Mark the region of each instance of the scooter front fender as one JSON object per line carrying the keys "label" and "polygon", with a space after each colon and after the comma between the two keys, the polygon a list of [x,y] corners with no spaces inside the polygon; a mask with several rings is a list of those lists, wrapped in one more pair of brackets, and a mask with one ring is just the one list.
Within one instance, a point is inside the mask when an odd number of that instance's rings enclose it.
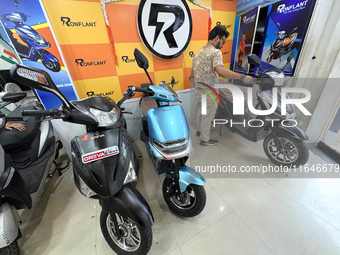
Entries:
{"label": "scooter front fender", "polygon": [[46,50],[40,50],[40,54],[43,60],[46,62],[52,61],[53,62],[59,62],[59,61],[53,54]]}
{"label": "scooter front fender", "polygon": [[179,169],[179,184],[181,192],[184,192],[189,184],[193,184],[202,186],[205,184],[206,180],[201,174],[197,172],[193,169],[185,165],[180,168]]}
{"label": "scooter front fender", "polygon": [[7,246],[17,239],[19,232],[17,219],[16,214],[16,208],[8,203],[5,203],[0,206],[0,236],[1,234],[0,241],[0,248],[6,247]]}
{"label": "scooter front fender", "polygon": [[280,134],[284,134],[288,135],[293,138],[301,140],[308,140],[308,138],[304,131],[303,131],[298,127],[291,124],[286,124],[288,125],[284,126],[279,125],[278,128],[278,133]]}
{"label": "scooter front fender", "polygon": [[125,185],[118,193],[113,196],[106,198],[101,198],[100,203],[103,209],[109,212],[116,212],[122,216],[128,217],[136,223],[144,227],[150,227],[153,225],[154,221],[153,215],[149,206],[147,202],[137,189],[135,189],[130,183]]}

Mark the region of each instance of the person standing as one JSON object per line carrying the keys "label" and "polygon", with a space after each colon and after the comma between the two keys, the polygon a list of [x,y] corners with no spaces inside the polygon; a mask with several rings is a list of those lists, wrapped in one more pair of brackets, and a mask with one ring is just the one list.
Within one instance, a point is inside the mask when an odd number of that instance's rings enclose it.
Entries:
{"label": "person standing", "polygon": [[[204,146],[215,145],[219,142],[216,140],[210,139],[210,134],[211,122],[213,121],[217,108],[213,99],[209,96],[207,96],[207,106],[206,115],[202,115],[201,106],[202,94],[207,93],[202,90],[207,88],[203,83],[213,87],[214,85],[219,83],[219,76],[229,79],[241,79],[246,84],[253,83],[253,78],[250,76],[232,71],[224,68],[221,49],[229,35],[229,33],[223,25],[216,25],[209,34],[208,42],[194,57],[192,65],[190,80],[193,81],[196,89],[195,96],[198,105],[197,127],[197,131],[196,135],[201,137],[200,145]],[[217,100],[216,96],[214,94],[215,100]]]}

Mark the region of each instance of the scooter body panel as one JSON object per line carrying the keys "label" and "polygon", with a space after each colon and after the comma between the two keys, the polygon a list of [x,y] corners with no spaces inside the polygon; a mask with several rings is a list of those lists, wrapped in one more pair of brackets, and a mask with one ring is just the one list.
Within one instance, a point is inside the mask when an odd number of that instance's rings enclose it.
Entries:
{"label": "scooter body panel", "polygon": [[178,169],[179,171],[179,184],[181,192],[184,192],[189,184],[192,184],[202,186],[206,183],[206,179],[199,173],[197,172],[193,169],[188,166],[184,165]]}
{"label": "scooter body panel", "polygon": [[116,194],[108,198],[101,198],[100,203],[104,210],[111,212],[116,212],[121,215],[123,215],[131,219],[138,224],[144,227],[152,227],[154,220],[152,212],[148,204],[145,199],[136,188],[133,187],[131,183],[123,186],[121,190]]}
{"label": "scooter body panel", "polygon": [[185,115],[183,109],[180,105],[174,105],[172,106],[168,106],[151,109],[147,112],[147,116],[149,135],[149,141],[153,142],[153,140],[157,140],[159,142],[164,142],[173,141],[179,139],[185,138],[189,136],[189,129]]}
{"label": "scooter body panel", "polygon": [[1,234],[0,241],[0,248],[6,247],[7,246],[17,239],[19,233],[17,217],[18,217],[17,212],[15,207],[7,203],[5,203],[0,206],[0,236]]}
{"label": "scooter body panel", "polygon": [[278,125],[278,133],[280,134],[284,134],[288,135],[293,138],[306,141],[308,140],[308,137],[304,131],[302,130],[297,126],[293,126],[293,125],[289,123],[284,126]]}
{"label": "scooter body panel", "polygon": [[138,175],[139,169],[138,161],[134,153],[130,139],[125,128],[117,128],[92,132],[73,138],[71,142],[72,152],[72,161],[73,165],[75,182],[77,187],[81,192],[81,180],[86,183],[91,190],[102,197],[110,197],[116,194],[122,187],[131,161],[133,167]]}

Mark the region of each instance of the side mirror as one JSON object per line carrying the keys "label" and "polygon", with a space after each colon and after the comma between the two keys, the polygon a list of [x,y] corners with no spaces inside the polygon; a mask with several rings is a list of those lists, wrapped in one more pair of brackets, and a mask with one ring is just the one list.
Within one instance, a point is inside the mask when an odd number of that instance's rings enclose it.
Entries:
{"label": "side mirror", "polygon": [[0,129],[1,129],[5,126],[6,122],[6,115],[2,113],[0,113]]}
{"label": "side mirror", "polygon": [[248,58],[248,62],[249,64],[253,64],[259,66],[260,68],[261,64],[261,60],[257,55],[253,54],[251,55],[249,55]]}
{"label": "side mirror", "polygon": [[134,51],[134,55],[137,63],[139,67],[145,70],[148,69],[149,65],[148,60],[143,54],[144,53],[140,52],[137,48]]}
{"label": "side mirror", "polygon": [[2,97],[2,101],[6,102],[10,102],[15,103],[21,100],[26,97],[26,93],[22,92],[18,92],[16,93],[7,93]]}
{"label": "side mirror", "polygon": [[66,108],[70,109],[71,107],[70,103],[54,83],[52,79],[46,71],[36,68],[18,64],[13,66],[10,70],[10,74],[14,80],[18,82],[19,84],[23,84],[29,87],[43,91],[52,93],[56,95],[62,102]]}
{"label": "side mirror", "polygon": [[172,75],[171,82],[171,86],[174,87],[175,83],[175,79]]}

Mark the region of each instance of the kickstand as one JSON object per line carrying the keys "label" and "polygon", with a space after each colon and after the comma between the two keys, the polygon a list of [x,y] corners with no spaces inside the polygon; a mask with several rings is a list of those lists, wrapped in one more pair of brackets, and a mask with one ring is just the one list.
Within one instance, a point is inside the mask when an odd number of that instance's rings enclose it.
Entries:
{"label": "kickstand", "polygon": [[52,177],[57,170],[60,177],[62,175],[62,171],[69,167],[70,161],[67,162],[66,166],[62,167],[61,166],[61,162],[59,165],[54,159],[53,162],[55,165],[55,169],[52,171],[53,172],[48,174],[48,178],[52,178]]}

